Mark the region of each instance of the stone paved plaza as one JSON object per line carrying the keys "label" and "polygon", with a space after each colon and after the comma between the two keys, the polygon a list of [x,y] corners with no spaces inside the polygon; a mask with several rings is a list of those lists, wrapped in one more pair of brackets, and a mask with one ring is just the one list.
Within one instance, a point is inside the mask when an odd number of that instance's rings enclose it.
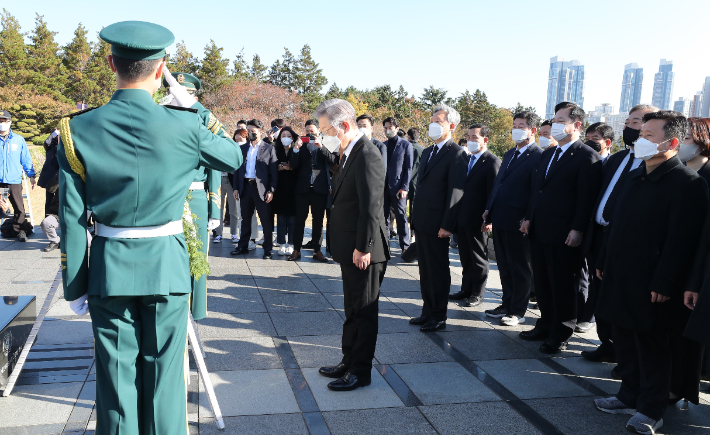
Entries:
{"label": "stone paved plaza", "polygon": [[[291,263],[276,255],[272,261],[261,260],[261,247],[245,257],[230,258],[231,244],[226,236],[222,244],[210,244],[209,315],[198,327],[207,355],[206,361],[226,424],[223,433],[216,428],[206,394],[192,362],[188,410],[192,434],[623,434],[628,416],[607,415],[594,409],[591,399],[616,393],[619,383],[609,377],[612,365],[585,362],[578,353],[594,347],[596,332],[574,336],[566,353],[552,357],[537,352],[538,344],[519,340],[518,331],[532,328],[536,312],[532,310],[525,326],[506,329],[487,319],[482,311],[499,305],[501,289],[496,268],[493,263],[484,305],[467,310],[451,302],[446,332],[424,334],[408,324],[409,317],[419,315],[421,306],[417,264],[402,264],[393,242],[393,259],[388,266],[380,300],[380,331],[371,386],[339,394],[325,388],[329,380],[317,374],[319,366],[336,364],[340,359],[340,334],[344,317],[342,287],[338,265],[315,263],[306,249],[301,262]],[[0,434],[93,434],[95,389],[92,333],[88,316],[74,316],[59,289],[12,396],[0,399]],[[58,273],[59,251],[46,254],[40,250],[48,243],[39,233],[23,244],[1,240],[0,294],[5,295],[36,295],[38,312]],[[701,406],[679,404],[667,411],[661,434],[710,434],[710,395],[704,382]],[[450,252],[454,292],[461,284],[461,270],[456,251]]]}

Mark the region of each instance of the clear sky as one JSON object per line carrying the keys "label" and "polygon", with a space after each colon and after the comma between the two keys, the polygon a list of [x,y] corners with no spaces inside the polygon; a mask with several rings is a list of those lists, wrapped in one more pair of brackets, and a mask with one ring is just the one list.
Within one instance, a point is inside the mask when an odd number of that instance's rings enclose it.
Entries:
{"label": "clear sky", "polygon": [[43,15],[61,44],[68,43],[79,21],[94,35],[103,27],[117,21],[132,20],[150,21],[166,26],[200,58],[210,38],[224,49],[224,55],[232,60],[243,47],[248,61],[256,52],[267,66],[282,56],[284,46],[296,54],[304,44],[309,44],[326,77],[341,87],[371,88],[380,85],[404,86],[407,91],[418,95],[429,85],[446,89],[450,96],[478,88],[486,92],[491,103],[512,108],[517,102],[536,107],[539,114],[544,116],[549,60],[553,56],[579,60],[585,67],[585,111],[603,103],[610,103],[618,110],[624,65],[633,62],[644,68],[642,102],[650,103],[654,77],[661,58],[674,61],[675,83],[672,98],[690,97],[700,90],[706,76],[710,76],[710,56],[707,49],[708,33],[704,26],[710,13],[709,0],[597,0],[567,1],[527,0],[376,1],[344,2],[340,0],[278,1],[150,1],[124,0],[114,3],[83,0],[33,0],[4,6],[19,20],[24,32],[34,28],[35,13]]}

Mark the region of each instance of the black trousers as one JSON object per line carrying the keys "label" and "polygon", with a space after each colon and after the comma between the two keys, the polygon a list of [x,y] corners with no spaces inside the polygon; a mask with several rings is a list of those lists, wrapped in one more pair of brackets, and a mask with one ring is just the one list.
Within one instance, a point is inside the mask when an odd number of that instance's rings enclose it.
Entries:
{"label": "black trousers", "polygon": [[343,282],[345,322],[344,321],[342,340],[343,364],[347,366],[349,371],[362,379],[370,379],[373,359],[375,354],[378,330],[378,310],[380,287],[385,274],[387,262],[370,264],[365,270],[361,270],[353,264],[340,264]]}
{"label": "black trousers", "polygon": [[391,210],[394,215],[397,226],[397,233],[399,237],[399,242],[401,250],[405,250],[409,247],[410,241],[410,234],[406,214],[407,201],[406,197],[402,199],[398,199],[395,195],[390,194],[389,189],[385,186],[384,203],[384,210],[385,222],[387,229],[387,234],[389,234],[391,222]]}
{"label": "black trousers", "polygon": [[317,249],[313,249],[319,251],[323,241],[323,223],[327,202],[327,194],[318,193],[311,187],[309,192],[304,194],[296,194],[296,224],[294,234],[294,251],[300,251],[302,247],[306,221],[309,213],[309,206],[312,217],[312,240]]}
{"label": "black trousers", "polygon": [[530,251],[530,241],[523,233],[517,230],[505,230],[497,229],[493,226],[493,238],[497,264],[503,292],[502,301],[503,306],[509,314],[524,317],[527,309],[532,286],[532,271]]}
{"label": "black trousers", "polygon": [[617,369],[622,379],[621,387],[616,397],[625,404],[652,419],[657,420],[661,419],[668,405],[671,380],[671,350],[668,333],[663,331],[641,332],[633,331],[614,325],[612,330],[618,365]]}
{"label": "black trousers", "polygon": [[[530,247],[534,283],[541,316],[537,321],[536,328],[548,331],[548,340],[560,342],[566,341],[572,336],[577,317],[577,304],[578,282],[582,258],[581,247],[572,248],[565,245],[547,244],[531,240]],[[567,321],[567,325],[562,323]]]}
{"label": "black trousers", "polygon": [[420,275],[420,285],[423,302],[422,316],[438,321],[445,321],[447,317],[448,296],[451,284],[451,278],[449,266],[449,238],[439,238],[437,234],[426,234],[415,231],[417,243],[418,263]]}
{"label": "black trousers", "polygon": [[23,229],[26,218],[26,214],[23,201],[22,194],[23,189],[22,184],[12,184],[0,183],[0,187],[7,188],[9,189],[9,199],[13,209],[14,217],[14,221],[13,228],[16,233]]}
{"label": "black trousers", "polygon": [[579,322],[587,322],[596,321],[597,333],[602,347],[613,350],[612,337],[612,326],[610,322],[595,318],[595,313],[597,308],[598,298],[602,282],[596,275],[597,266],[596,261],[598,257],[606,235],[606,228],[598,225],[594,225],[594,231],[584,237],[592,237],[591,248],[586,257],[589,273],[589,283],[588,296],[579,315]]}
{"label": "black trousers", "polygon": [[488,246],[488,233],[481,232],[479,228],[466,228],[460,225],[457,230],[459,249],[458,249],[463,271],[463,276],[461,289],[467,298],[474,296],[483,298],[485,294],[487,278],[489,273]]}
{"label": "black trousers", "polygon": [[239,249],[243,249],[247,248],[251,235],[251,223],[255,209],[261,222],[264,236],[264,242],[263,246],[265,254],[272,252],[273,242],[273,215],[271,211],[271,204],[266,202],[259,194],[257,185],[253,183],[248,183],[245,181],[243,192],[240,198],[240,205],[242,218],[240,238],[238,244]]}

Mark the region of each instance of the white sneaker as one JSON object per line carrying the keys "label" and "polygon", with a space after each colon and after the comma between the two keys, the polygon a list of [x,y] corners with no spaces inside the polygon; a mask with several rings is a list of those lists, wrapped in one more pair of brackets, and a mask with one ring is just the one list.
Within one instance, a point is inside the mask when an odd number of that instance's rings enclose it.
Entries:
{"label": "white sneaker", "polygon": [[256,248],[256,243],[255,245],[254,241],[250,240],[248,246],[248,250],[255,250]]}
{"label": "white sneaker", "polygon": [[239,239],[237,235],[232,235],[231,238],[232,243],[238,243]]}
{"label": "white sneaker", "polygon": [[288,244],[286,250],[288,255],[289,255],[293,254],[294,250],[293,246],[290,246]]}
{"label": "white sneaker", "polygon": [[279,257],[280,256],[284,256],[287,255],[287,250],[286,246],[281,246],[278,252]]}
{"label": "white sneaker", "polygon": [[264,238],[263,237],[255,243],[258,244],[256,245],[262,246],[264,242]]}
{"label": "white sneaker", "polygon": [[272,245],[274,247],[279,247],[281,246],[278,242],[274,241]]}
{"label": "white sneaker", "polygon": [[636,415],[636,409],[630,408],[623,403],[614,396],[611,397],[595,399],[594,402],[595,406],[601,411],[611,414],[619,414]]}
{"label": "white sneaker", "polygon": [[525,318],[523,317],[519,317],[516,315],[508,314],[500,319],[500,324],[504,326],[515,326],[522,323],[525,323]]}
{"label": "white sneaker", "polygon": [[663,418],[657,421],[650,418],[638,412],[636,412],[630,419],[627,423],[626,427],[630,432],[638,434],[647,435],[655,435],[657,430],[663,425]]}
{"label": "white sneaker", "polygon": [[222,240],[222,236],[219,235],[217,236],[213,239],[213,243],[220,243]]}

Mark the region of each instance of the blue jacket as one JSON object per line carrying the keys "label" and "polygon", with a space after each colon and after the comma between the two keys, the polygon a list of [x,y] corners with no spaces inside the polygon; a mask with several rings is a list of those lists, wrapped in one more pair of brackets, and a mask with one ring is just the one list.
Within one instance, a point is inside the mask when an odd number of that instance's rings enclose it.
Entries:
{"label": "blue jacket", "polygon": [[[410,143],[401,137],[397,137],[392,154],[387,163],[387,181],[386,185],[391,195],[395,195],[400,190],[408,191],[412,174],[413,156],[412,147]],[[385,144],[387,147],[391,147],[389,140]]]}
{"label": "blue jacket", "polygon": [[34,177],[35,173],[31,156],[24,138],[14,133],[11,128],[7,141],[0,137],[0,183],[15,184],[22,184],[22,174],[23,168],[29,177]]}

